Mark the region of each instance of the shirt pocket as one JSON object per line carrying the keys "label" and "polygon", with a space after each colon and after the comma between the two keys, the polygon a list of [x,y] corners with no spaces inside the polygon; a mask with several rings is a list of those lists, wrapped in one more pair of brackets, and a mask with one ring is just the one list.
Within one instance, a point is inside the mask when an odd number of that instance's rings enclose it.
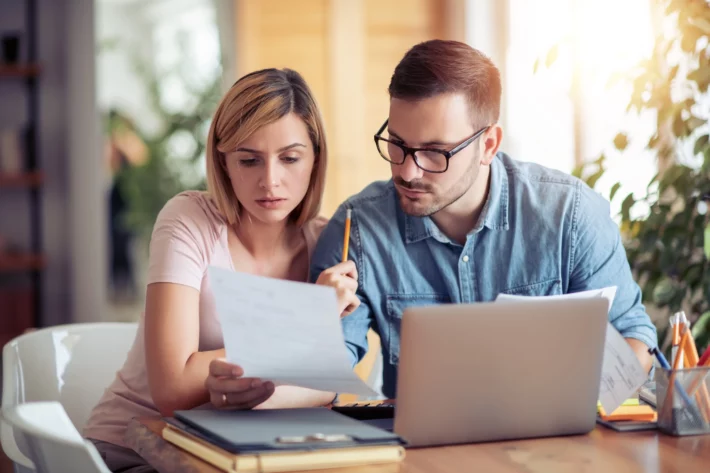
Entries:
{"label": "shirt pocket", "polygon": [[550,278],[534,283],[515,285],[501,292],[510,295],[533,296],[541,296],[558,295],[562,294],[561,285],[561,280],[558,278]]}
{"label": "shirt pocket", "polygon": [[450,299],[447,295],[439,294],[391,294],[386,296],[386,303],[388,328],[388,342],[389,362],[393,365],[397,365],[399,360],[400,340],[400,336],[402,315],[405,310],[410,307],[416,307],[436,305],[450,303]]}

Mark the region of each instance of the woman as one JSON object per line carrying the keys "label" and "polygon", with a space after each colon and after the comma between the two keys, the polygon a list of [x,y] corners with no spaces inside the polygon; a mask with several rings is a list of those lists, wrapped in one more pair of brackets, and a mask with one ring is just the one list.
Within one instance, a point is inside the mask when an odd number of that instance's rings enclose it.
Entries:
{"label": "woman", "polygon": [[[208,193],[185,192],[168,201],[158,217],[151,240],[145,312],[127,361],[92,413],[83,434],[94,443],[112,471],[151,471],[142,458],[126,447],[123,438],[127,423],[135,416],[170,416],[176,410],[190,409],[210,402],[217,408],[239,409],[318,406],[330,403],[335,394],[288,386],[275,387],[272,383],[242,377],[241,367],[226,363],[222,336],[206,271],[209,265],[276,278],[306,282],[311,251],[325,222],[318,214],[323,193],[327,156],[323,124],[312,93],[300,75],[292,70],[267,69],[249,74],[235,83],[218,106],[209,131],[207,153]],[[355,295],[357,276],[353,262],[347,261],[324,272],[316,283],[336,287],[341,317],[355,309],[360,302]]]}

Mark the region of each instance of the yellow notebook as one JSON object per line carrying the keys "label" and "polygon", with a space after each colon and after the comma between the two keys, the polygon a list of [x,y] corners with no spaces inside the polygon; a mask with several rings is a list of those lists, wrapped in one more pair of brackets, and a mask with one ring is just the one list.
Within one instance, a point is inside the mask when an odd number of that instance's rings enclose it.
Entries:
{"label": "yellow notebook", "polygon": [[229,473],[269,473],[297,471],[307,469],[321,469],[398,462],[403,460],[405,454],[404,447],[396,445],[325,449],[305,451],[295,451],[240,455],[229,452],[168,424],[163,430],[163,438],[169,442],[222,470]]}

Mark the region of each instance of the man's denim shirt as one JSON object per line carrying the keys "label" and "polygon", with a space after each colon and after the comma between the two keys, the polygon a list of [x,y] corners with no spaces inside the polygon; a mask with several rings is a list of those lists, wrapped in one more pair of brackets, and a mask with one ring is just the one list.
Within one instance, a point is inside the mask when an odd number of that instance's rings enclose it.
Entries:
{"label": "man's denim shirt", "polygon": [[[515,161],[502,152],[491,163],[490,191],[477,225],[468,235],[463,246],[449,240],[429,217],[411,217],[402,211],[392,181],[373,183],[340,206],[319,239],[311,262],[311,280],[315,281],[321,272],[341,261],[346,208],[352,208],[352,218],[349,257],[357,264],[361,307],[342,320],[346,344],[351,353],[354,366],[367,352],[366,332],[372,326],[381,338],[383,357],[383,395],[395,397],[402,313],[405,307],[446,303],[468,303],[492,301],[501,293],[534,296],[562,294],[613,286],[619,287],[608,319],[624,337],[638,339],[651,348],[657,345],[656,331],[641,302],[640,289],[632,278],[618,227],[611,218],[608,201],[573,176],[534,164]],[[530,334],[531,344],[535,345],[535,334]]]}

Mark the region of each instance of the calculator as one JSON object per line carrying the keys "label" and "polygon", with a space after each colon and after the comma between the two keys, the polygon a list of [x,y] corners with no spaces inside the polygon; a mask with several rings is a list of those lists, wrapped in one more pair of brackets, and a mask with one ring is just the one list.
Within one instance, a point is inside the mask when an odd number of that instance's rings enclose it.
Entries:
{"label": "calculator", "polygon": [[349,417],[359,420],[384,419],[389,419],[394,418],[395,405],[389,403],[373,402],[371,403],[357,403],[333,406],[332,410]]}

